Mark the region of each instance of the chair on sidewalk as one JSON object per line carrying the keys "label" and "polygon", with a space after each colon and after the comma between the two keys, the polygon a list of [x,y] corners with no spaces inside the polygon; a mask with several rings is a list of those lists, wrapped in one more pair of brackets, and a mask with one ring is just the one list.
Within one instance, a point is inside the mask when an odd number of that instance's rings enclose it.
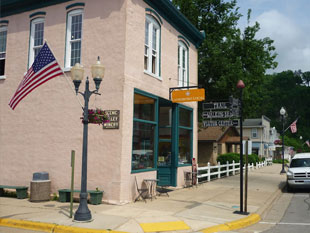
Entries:
{"label": "chair on sidewalk", "polygon": [[138,197],[136,198],[134,202],[135,202],[140,199],[140,196],[146,203],[146,197],[148,193],[148,189],[146,188],[139,188],[136,176],[135,179],[135,181],[138,193]]}

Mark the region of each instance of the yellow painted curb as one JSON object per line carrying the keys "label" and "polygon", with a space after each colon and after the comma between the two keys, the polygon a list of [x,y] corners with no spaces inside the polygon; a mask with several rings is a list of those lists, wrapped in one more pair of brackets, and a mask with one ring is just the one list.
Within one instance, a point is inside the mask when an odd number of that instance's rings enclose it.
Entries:
{"label": "yellow painted curb", "polygon": [[140,225],[144,232],[154,232],[167,231],[186,230],[191,229],[185,222],[181,221],[177,221],[173,222],[166,222],[148,223],[141,223]]}
{"label": "yellow painted curb", "polygon": [[61,233],[124,233],[124,232],[108,230],[101,230],[86,228],[73,227],[54,224],[29,221],[14,219],[10,219],[0,218],[0,226],[19,228],[33,230],[46,232]]}
{"label": "yellow painted curb", "polygon": [[56,225],[56,224],[43,223],[37,222],[27,221],[23,220],[13,219],[0,218],[0,226],[4,226],[18,228],[33,230],[41,231],[46,232],[52,232],[52,231]]}
{"label": "yellow painted curb", "polygon": [[205,233],[209,233],[225,231],[229,231],[238,229],[246,227],[254,224],[260,221],[261,220],[260,215],[256,214],[252,214],[244,218],[234,221],[218,225],[201,230],[201,232]]}

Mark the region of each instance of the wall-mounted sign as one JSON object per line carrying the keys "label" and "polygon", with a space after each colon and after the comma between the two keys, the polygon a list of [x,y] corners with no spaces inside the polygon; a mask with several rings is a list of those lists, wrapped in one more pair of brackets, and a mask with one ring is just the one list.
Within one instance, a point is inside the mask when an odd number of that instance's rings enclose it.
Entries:
{"label": "wall-mounted sign", "polygon": [[201,101],[205,100],[205,90],[204,88],[200,88],[198,89],[194,89],[180,90],[176,90],[172,91],[171,95],[172,99],[171,98],[172,102],[186,102]]}
{"label": "wall-mounted sign", "polygon": [[109,122],[104,123],[103,125],[103,129],[119,129],[119,120],[120,110],[104,110],[105,114],[108,116]]}

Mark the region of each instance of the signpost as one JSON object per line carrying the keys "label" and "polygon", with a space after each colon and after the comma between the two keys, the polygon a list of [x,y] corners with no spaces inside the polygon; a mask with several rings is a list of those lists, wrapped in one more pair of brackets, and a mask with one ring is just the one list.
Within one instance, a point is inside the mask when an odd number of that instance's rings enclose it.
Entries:
{"label": "signpost", "polygon": [[203,111],[202,116],[204,120],[203,122],[203,126],[206,127],[227,126],[238,126],[238,120],[233,119],[239,117],[239,100],[234,98],[230,97],[228,102],[223,101],[221,102],[209,102],[203,103]]}

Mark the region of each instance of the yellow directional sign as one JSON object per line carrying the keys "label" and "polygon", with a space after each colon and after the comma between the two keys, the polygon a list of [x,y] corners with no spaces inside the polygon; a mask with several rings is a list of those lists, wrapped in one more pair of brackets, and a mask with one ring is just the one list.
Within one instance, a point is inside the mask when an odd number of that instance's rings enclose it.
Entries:
{"label": "yellow directional sign", "polygon": [[178,90],[176,90],[172,91],[172,102],[187,102],[200,101],[204,101],[205,99],[205,90],[204,88],[200,88],[198,89]]}

